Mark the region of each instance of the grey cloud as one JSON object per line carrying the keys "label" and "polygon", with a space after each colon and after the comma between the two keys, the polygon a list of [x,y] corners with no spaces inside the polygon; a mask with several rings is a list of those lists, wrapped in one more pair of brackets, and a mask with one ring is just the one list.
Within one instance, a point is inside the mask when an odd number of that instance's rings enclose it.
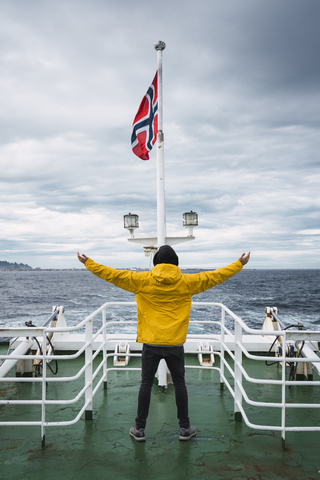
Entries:
{"label": "grey cloud", "polygon": [[78,266],[72,250],[81,247],[116,266],[121,259],[129,266],[147,265],[140,249],[127,242],[121,216],[129,211],[140,214],[140,236],[156,235],[156,167],[154,150],[148,163],[135,158],[130,149],[131,122],[156,69],[156,58],[152,43],[160,38],[168,44],[164,54],[164,97],[166,188],[168,234],[184,234],[181,214],[191,209],[199,212],[199,227],[195,231],[197,241],[179,247],[184,264],[205,266],[209,252],[214,251],[215,263],[233,260],[231,256],[246,248],[256,250],[252,263],[253,267],[270,266],[314,266],[319,256],[318,235],[296,234],[319,226],[319,55],[320,36],[317,22],[320,7],[318,1],[274,0],[211,1],[163,0],[161,19],[154,15],[156,2],[141,0],[133,2],[67,0],[37,3],[4,2],[1,13],[2,33],[1,79],[0,146],[0,227],[4,259],[26,263],[30,257],[40,265]]}

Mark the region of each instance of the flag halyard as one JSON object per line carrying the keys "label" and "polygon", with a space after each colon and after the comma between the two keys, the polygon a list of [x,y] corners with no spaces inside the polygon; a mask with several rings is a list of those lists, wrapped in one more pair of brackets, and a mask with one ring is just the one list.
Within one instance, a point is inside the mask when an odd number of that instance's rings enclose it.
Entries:
{"label": "flag halyard", "polygon": [[158,128],[158,72],[156,72],[155,76],[147,92],[143,98],[133,122],[133,129],[131,139],[131,146],[134,154],[143,160],[149,160],[149,154],[157,138]]}

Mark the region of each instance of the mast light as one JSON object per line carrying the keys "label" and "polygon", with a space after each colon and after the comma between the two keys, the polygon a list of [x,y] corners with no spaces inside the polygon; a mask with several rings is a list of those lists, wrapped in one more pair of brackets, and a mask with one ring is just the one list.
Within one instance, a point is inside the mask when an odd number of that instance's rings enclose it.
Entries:
{"label": "mast light", "polygon": [[129,213],[130,214],[124,215],[124,228],[129,230],[131,237],[134,237],[134,230],[137,228],[139,228],[139,216],[136,214],[131,214],[129,211]]}
{"label": "mast light", "polygon": [[198,215],[195,211],[194,213],[192,210],[189,212],[187,212],[183,214],[183,226],[185,226],[188,230],[188,236],[193,236],[193,228],[197,226],[198,226]]}

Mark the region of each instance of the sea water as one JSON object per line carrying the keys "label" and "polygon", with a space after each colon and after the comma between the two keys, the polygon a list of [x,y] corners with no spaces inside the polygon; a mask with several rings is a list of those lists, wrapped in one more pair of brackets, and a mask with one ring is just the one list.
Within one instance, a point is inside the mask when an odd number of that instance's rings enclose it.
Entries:
{"label": "sea water", "polygon": [[[20,271],[16,272],[4,271],[0,272],[0,328],[24,326],[26,321],[30,321],[37,326],[41,326],[50,317],[52,306],[64,306],[67,326],[76,325],[105,303],[117,301],[124,302],[135,300],[134,294],[122,290],[96,277],[86,270],[76,271]],[[265,316],[265,307],[277,307],[279,311],[279,318],[287,325],[302,323],[306,329],[320,330],[320,270],[255,270],[246,268],[224,283],[193,297],[193,302],[215,302],[222,303],[245,321],[252,328],[261,329]],[[122,305],[107,309],[107,320],[119,322],[136,319],[136,308]],[[191,320],[220,320],[220,309],[206,306],[196,306],[192,309]],[[216,331],[217,327],[209,325],[193,324],[188,328],[190,333],[208,333]],[[121,327],[123,332],[135,333],[135,326]],[[101,325],[101,313],[94,322],[94,331]],[[229,328],[233,329],[231,318],[227,320]],[[183,273],[196,273],[196,271],[183,270]],[[116,331],[114,327],[109,331]]]}

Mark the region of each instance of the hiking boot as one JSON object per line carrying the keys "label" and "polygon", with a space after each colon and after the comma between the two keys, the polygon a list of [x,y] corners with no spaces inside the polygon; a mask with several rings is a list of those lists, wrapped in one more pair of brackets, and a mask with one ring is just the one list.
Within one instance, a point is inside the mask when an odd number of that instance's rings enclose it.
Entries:
{"label": "hiking boot", "polygon": [[195,427],[191,426],[187,429],[183,428],[180,429],[180,433],[179,440],[187,441],[188,440],[192,437],[196,435],[197,431],[196,431]]}
{"label": "hiking boot", "polygon": [[137,428],[134,426],[132,427],[131,427],[129,432],[130,436],[132,436],[136,441],[141,442],[145,441],[146,439],[145,435],[144,434],[144,430],[143,428],[139,429],[135,429]]}

